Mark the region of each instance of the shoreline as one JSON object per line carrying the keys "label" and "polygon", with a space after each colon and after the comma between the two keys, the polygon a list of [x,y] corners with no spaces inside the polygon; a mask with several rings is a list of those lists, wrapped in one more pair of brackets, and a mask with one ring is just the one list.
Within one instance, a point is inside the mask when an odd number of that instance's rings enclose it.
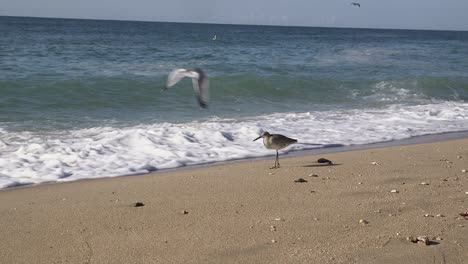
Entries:
{"label": "shoreline", "polygon": [[[364,144],[358,145],[340,146],[336,146],[303,150],[295,151],[291,151],[287,153],[280,154],[281,158],[296,157],[312,155],[326,154],[361,150],[365,150],[377,148],[383,148],[395,146],[401,146],[426,143],[431,143],[435,142],[468,138],[468,131],[456,131],[454,132],[450,132],[417,136],[410,138]],[[3,191],[19,189],[20,188],[32,188],[43,185],[63,184],[75,182],[90,181],[101,179],[117,178],[122,177],[136,177],[150,174],[154,174],[177,171],[180,170],[188,170],[213,166],[222,165],[233,163],[267,160],[274,156],[274,154],[271,155],[258,157],[238,159],[197,164],[187,165],[185,166],[158,170],[142,174],[132,174],[116,176],[104,176],[96,178],[89,178],[70,181],[61,181],[45,182],[37,184],[22,184],[0,189],[0,193]]]}
{"label": "shoreline", "polygon": [[[0,192],[0,236],[8,239],[0,240],[0,258],[7,263],[270,263],[464,263],[468,257],[468,218],[459,214],[468,212],[468,138],[330,153],[325,156],[334,162],[333,166],[315,163],[321,155],[281,156],[281,169],[270,170],[274,158],[236,162],[133,176],[95,179],[11,189]],[[408,241],[407,237],[427,236],[431,241],[428,246]],[[134,207],[137,202],[145,206]],[[296,182],[300,177],[306,182]]]}

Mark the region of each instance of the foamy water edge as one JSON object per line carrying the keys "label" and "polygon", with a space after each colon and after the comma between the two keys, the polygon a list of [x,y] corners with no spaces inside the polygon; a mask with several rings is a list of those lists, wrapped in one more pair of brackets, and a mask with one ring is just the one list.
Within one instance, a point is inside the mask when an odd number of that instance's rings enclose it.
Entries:
{"label": "foamy water edge", "polygon": [[[260,141],[252,142],[262,131],[284,134],[298,139],[300,143],[285,149],[282,153],[294,151],[317,149],[331,144],[336,145],[350,146],[405,139],[425,135],[468,130],[468,104],[461,102],[444,102],[432,104],[413,106],[394,105],[381,109],[327,111],[323,112],[285,113],[243,118],[238,120],[214,119],[202,122],[192,122],[181,124],[166,123],[142,125],[123,128],[118,128],[107,126],[69,131],[55,131],[54,133],[12,132],[0,129],[0,188],[29,184],[36,184],[46,182],[60,182],[84,179],[142,174],[158,170],[224,161],[253,158],[272,155],[272,151],[264,148]],[[323,144],[316,147],[310,144]]]}

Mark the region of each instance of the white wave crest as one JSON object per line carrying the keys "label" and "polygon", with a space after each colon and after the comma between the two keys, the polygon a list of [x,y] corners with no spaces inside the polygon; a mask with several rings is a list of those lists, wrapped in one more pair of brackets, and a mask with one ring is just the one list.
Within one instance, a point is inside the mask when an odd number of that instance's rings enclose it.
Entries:
{"label": "white wave crest", "polygon": [[[123,128],[101,127],[43,134],[28,132],[9,132],[4,129],[0,131],[0,188],[17,185],[56,181],[67,181],[88,178],[94,178],[145,173],[160,169],[179,167],[188,165],[272,155],[273,151],[265,149],[261,143],[251,141],[263,131],[283,134],[298,139],[300,143],[339,144],[347,145],[362,144],[407,138],[420,135],[456,131],[468,130],[468,104],[464,103],[446,102],[445,103],[414,106],[400,106],[396,105],[383,109],[349,110],[318,112],[276,114],[246,118],[237,121],[217,118],[204,122],[193,122],[182,124],[163,123]],[[309,149],[311,145],[296,144],[283,151]]]}

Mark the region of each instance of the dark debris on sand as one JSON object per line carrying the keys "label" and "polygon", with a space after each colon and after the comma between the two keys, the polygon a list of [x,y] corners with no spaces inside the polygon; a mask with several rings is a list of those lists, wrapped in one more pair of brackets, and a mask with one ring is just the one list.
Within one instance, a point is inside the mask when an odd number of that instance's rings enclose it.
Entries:
{"label": "dark debris on sand", "polygon": [[333,164],[333,163],[332,161],[325,158],[320,158],[316,161],[319,163],[328,164]]}
{"label": "dark debris on sand", "polygon": [[300,178],[296,180],[293,182],[300,183],[304,183],[308,181],[302,178]]}

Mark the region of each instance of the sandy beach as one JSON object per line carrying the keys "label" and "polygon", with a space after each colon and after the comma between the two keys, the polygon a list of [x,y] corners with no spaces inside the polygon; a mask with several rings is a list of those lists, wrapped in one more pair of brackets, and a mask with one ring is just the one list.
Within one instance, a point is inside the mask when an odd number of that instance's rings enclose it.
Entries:
{"label": "sandy beach", "polygon": [[[7,189],[0,192],[0,263],[468,263],[468,219],[459,214],[468,211],[468,138],[428,143],[368,149],[328,154],[280,157],[281,169],[271,170],[274,160],[273,156],[263,160],[231,162],[225,164],[158,172],[146,175],[99,179]],[[427,236],[430,240],[429,245],[407,241],[409,237]],[[332,160],[334,165],[316,164],[317,159],[322,157]],[[294,182],[302,177],[306,182]],[[144,206],[134,207],[140,201]]]}

